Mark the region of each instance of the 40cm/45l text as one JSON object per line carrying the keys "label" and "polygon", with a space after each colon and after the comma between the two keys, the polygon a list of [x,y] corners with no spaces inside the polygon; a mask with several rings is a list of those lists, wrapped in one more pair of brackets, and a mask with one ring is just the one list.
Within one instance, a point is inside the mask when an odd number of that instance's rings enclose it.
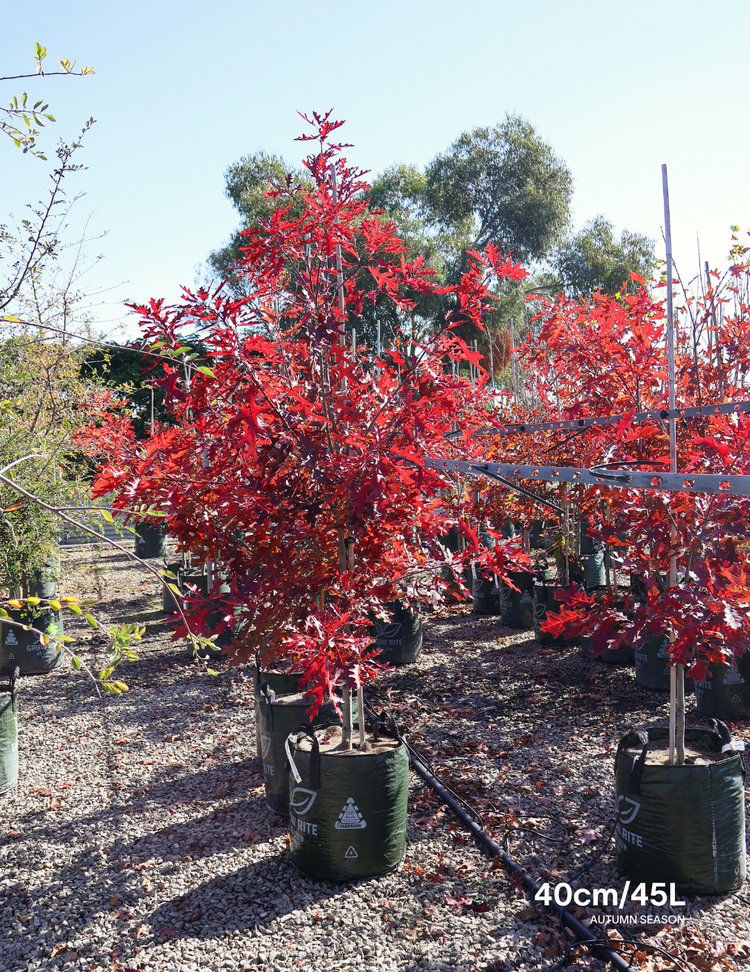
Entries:
{"label": "40cm/45l text", "polygon": [[644,882],[636,885],[631,892],[631,882],[627,880],[621,892],[614,888],[578,888],[574,890],[568,883],[563,882],[553,885],[548,882],[543,883],[537,890],[533,898],[548,907],[553,903],[560,907],[568,907],[571,903],[581,907],[615,907],[622,911],[628,904],[638,904],[643,907],[652,906],[661,907],[668,905],[677,907],[686,905],[686,901],[676,899],[675,883],[655,882],[648,884]]}

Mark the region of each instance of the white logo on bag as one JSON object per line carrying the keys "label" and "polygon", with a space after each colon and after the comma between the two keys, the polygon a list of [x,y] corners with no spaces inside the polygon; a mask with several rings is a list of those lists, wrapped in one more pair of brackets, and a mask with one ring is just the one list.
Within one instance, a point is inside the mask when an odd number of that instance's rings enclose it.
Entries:
{"label": "white logo on bag", "polygon": [[311,808],[316,798],[317,794],[315,791],[300,787],[296,787],[293,791],[290,800],[290,808],[296,812],[300,816],[305,815]]}
{"label": "white logo on bag", "polygon": [[362,829],[366,827],[366,822],[360,813],[355,803],[353,798],[349,797],[335,824],[335,828],[340,830],[347,829]]}
{"label": "white logo on bag", "polygon": [[732,699],[732,703],[739,703],[742,701],[740,697],[739,696],[735,694]]}
{"label": "white logo on bag", "polygon": [[402,624],[400,623],[389,623],[380,621],[376,619],[375,624],[376,635],[378,639],[383,638],[393,638],[397,636],[401,630]]}
{"label": "white logo on bag", "polygon": [[349,860],[358,858],[358,855],[356,851],[353,846],[349,846],[345,854],[345,859]]}
{"label": "white logo on bag", "polygon": [[619,797],[618,804],[627,808],[621,813],[620,822],[625,824],[629,824],[634,820],[638,813],[640,808],[640,803],[629,797]]}
{"label": "white logo on bag", "polygon": [[12,645],[14,646],[19,645],[13,629],[11,628],[8,633],[6,640],[6,645]]}
{"label": "white logo on bag", "polygon": [[270,751],[271,747],[272,740],[270,736],[261,735],[261,742],[262,758],[264,762]]}

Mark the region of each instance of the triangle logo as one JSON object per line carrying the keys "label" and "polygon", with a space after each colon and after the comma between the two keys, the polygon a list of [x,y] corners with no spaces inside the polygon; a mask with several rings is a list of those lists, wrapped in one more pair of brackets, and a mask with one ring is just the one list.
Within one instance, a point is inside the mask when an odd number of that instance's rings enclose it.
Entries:
{"label": "triangle logo", "polygon": [[335,828],[340,830],[351,829],[364,829],[366,826],[366,822],[360,813],[355,803],[353,798],[349,797],[335,824]]}
{"label": "triangle logo", "polygon": [[732,698],[731,702],[736,703],[741,703],[741,699],[736,693]]}
{"label": "triangle logo", "polygon": [[269,754],[271,747],[271,741],[272,743],[271,736],[261,735],[261,750],[262,760],[265,761]]}
{"label": "triangle logo", "polygon": [[345,854],[345,859],[350,860],[358,858],[358,855],[356,851],[353,846],[349,846]]}
{"label": "triangle logo", "polygon": [[725,676],[724,681],[724,685],[737,684],[744,684],[744,680],[740,674],[736,669],[729,668]]}
{"label": "triangle logo", "polygon": [[15,658],[14,654],[11,651],[8,655],[8,659],[10,660],[14,660]]}

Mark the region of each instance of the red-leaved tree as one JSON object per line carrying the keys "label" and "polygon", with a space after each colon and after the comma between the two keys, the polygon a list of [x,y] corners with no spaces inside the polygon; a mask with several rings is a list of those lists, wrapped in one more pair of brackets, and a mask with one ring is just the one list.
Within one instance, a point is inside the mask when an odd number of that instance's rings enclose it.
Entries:
{"label": "red-leaved tree", "polygon": [[[315,692],[313,710],[343,687],[346,719],[352,690],[359,692],[378,667],[366,629],[371,615],[385,616],[385,604],[398,598],[439,602],[444,584],[439,571],[446,555],[438,540],[449,527],[443,495],[448,483],[444,475],[423,468],[424,455],[452,456],[454,447],[444,435],[457,423],[468,434],[486,421],[488,402],[484,372],[473,382],[453,375],[450,361],[479,359],[452,330],[466,321],[478,326],[493,301],[490,288],[497,278],[521,279],[527,272],[491,248],[470,255],[468,270],[457,285],[439,289],[421,259],[409,263],[394,224],[368,209],[361,173],[349,167],[333,137],[340,123],[315,114],[311,121],[316,148],[305,163],[315,185],[309,190],[288,182],[272,190],[278,207],[268,221],[246,232],[245,256],[237,270],[244,278],[247,297],[235,302],[218,290],[185,291],[181,304],[167,307],[161,300],[137,307],[148,349],[163,356],[153,373],[154,384],[163,387],[170,420],[145,441],[135,441],[127,421],[108,410],[79,440],[102,461],[94,493],[114,495],[113,507],[132,511],[161,510],[181,549],[196,551],[228,573],[230,592],[221,603],[235,631],[233,657],[239,663],[257,654],[266,666],[286,655]],[[407,322],[420,294],[446,295],[451,302],[444,328],[420,343],[413,342],[409,326],[380,357],[350,339],[356,317],[387,302],[394,314]],[[462,523],[468,539],[466,553],[500,576],[519,565],[518,555],[504,545],[480,550],[475,531]],[[182,335],[196,334],[205,350],[200,364],[187,356]],[[196,628],[207,623],[212,606],[208,602],[191,615]]]}

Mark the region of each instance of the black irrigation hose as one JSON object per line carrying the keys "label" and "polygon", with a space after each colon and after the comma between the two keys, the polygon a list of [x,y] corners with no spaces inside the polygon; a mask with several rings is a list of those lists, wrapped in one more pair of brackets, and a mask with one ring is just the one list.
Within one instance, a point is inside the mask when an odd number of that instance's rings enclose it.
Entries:
{"label": "black irrigation hose", "polygon": [[[480,824],[473,820],[460,804],[458,798],[449,792],[400,734],[393,718],[384,714],[379,717],[371,707],[366,706],[366,712],[377,722],[391,730],[406,746],[412,768],[426,781],[447,806],[453,811],[479,844],[494,857],[499,857],[511,871],[519,876],[526,890],[530,893],[533,907],[536,912],[535,896],[542,888],[508,853],[490,837]],[[576,936],[571,946],[588,946],[604,960],[612,963],[612,968],[625,972],[630,972],[632,966],[605,941],[596,937],[564,907],[555,902],[548,905],[557,915],[562,928],[569,928]]]}
{"label": "black irrigation hose", "polygon": [[[526,890],[534,897],[542,887],[512,858],[473,820],[469,816],[439,781],[413,752],[409,750],[409,756],[412,767],[431,787],[459,818],[478,843],[494,857],[499,857],[512,872],[520,877]],[[579,921],[562,906],[551,902],[549,907],[557,913],[561,926],[570,928],[578,940],[578,944],[588,946],[604,960],[612,963],[612,968],[627,972],[632,967],[623,957],[610,946],[592,935],[589,929]]]}

